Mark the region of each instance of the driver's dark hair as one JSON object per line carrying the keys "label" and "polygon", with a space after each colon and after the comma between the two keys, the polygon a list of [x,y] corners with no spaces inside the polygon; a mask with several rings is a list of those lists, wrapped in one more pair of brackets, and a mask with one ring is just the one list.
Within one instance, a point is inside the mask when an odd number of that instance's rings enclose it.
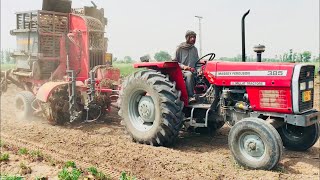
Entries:
{"label": "driver's dark hair", "polygon": [[185,35],[185,38],[188,39],[188,37],[192,35],[196,36],[197,35],[194,31],[188,30]]}

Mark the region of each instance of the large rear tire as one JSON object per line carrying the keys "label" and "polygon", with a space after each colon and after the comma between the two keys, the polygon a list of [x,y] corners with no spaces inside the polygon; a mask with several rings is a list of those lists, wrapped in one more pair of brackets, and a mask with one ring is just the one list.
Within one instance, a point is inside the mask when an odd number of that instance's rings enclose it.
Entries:
{"label": "large rear tire", "polygon": [[282,139],[284,147],[287,149],[291,150],[300,151],[304,151],[308,149],[314,145],[318,140],[319,138],[320,125],[318,122],[308,127],[301,127],[288,124],[286,124],[277,129]]}
{"label": "large rear tire", "polygon": [[182,114],[183,103],[180,99],[181,93],[176,90],[175,83],[170,81],[168,77],[157,71],[151,70],[144,70],[137,72],[127,78],[122,85],[122,89],[120,92],[120,97],[119,101],[120,105],[120,109],[119,114],[123,119],[126,130],[135,141],[140,143],[158,146],[162,145],[165,146],[172,144],[177,136],[182,126],[183,112]]}
{"label": "large rear tire", "polygon": [[234,125],[231,129],[229,134],[228,141],[229,147],[234,158],[239,164],[245,167],[252,169],[260,169],[269,170],[275,167],[279,161],[282,155],[282,151],[283,147],[280,135],[273,126],[261,119],[257,118],[245,118]]}
{"label": "large rear tire", "polygon": [[34,94],[28,91],[24,91],[20,92],[16,95],[15,100],[16,116],[17,120],[26,120],[32,118],[33,113],[34,111],[32,107],[32,103],[35,99],[35,98]]}

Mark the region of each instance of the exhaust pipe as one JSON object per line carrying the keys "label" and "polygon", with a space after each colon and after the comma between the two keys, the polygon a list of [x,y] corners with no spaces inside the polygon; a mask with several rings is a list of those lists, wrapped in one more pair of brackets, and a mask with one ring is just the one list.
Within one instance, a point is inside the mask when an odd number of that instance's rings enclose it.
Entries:
{"label": "exhaust pipe", "polygon": [[249,14],[250,10],[250,9],[243,15],[242,20],[242,62],[245,62],[246,60],[245,44],[245,19],[248,14]]}

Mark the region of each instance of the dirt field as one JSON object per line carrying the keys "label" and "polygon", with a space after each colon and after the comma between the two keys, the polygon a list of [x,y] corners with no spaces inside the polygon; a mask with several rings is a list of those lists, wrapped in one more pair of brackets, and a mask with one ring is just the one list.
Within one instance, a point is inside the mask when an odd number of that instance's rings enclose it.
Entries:
{"label": "dirt field", "polygon": [[[320,142],[306,152],[296,152],[285,150],[283,159],[274,171],[250,170],[246,170],[236,165],[229,151],[227,144],[227,138],[229,127],[225,126],[213,137],[206,137],[195,134],[181,133],[177,142],[174,146],[169,148],[161,147],[155,147],[133,143],[127,135],[125,135],[120,119],[115,110],[102,122],[98,122],[87,124],[80,124],[61,127],[49,125],[46,121],[39,119],[30,119],[18,122],[15,119],[13,106],[14,96],[18,90],[11,87],[9,91],[1,97],[1,141],[10,146],[16,148],[26,148],[30,150],[38,150],[55,162],[55,166],[47,160],[39,161],[34,162],[27,158],[16,155],[14,150],[1,149],[9,152],[10,158],[9,162],[1,162],[1,174],[18,174],[19,168],[19,164],[23,162],[32,169],[32,173],[24,176],[28,179],[32,179],[40,176],[47,176],[51,179],[57,179],[58,172],[61,168],[62,163],[69,160],[75,161],[81,168],[86,168],[97,165],[98,169],[109,175],[114,179],[118,179],[122,171],[126,171],[139,179],[304,179],[319,179],[320,175]],[[317,84],[316,97],[316,107],[319,108],[319,84]]]}

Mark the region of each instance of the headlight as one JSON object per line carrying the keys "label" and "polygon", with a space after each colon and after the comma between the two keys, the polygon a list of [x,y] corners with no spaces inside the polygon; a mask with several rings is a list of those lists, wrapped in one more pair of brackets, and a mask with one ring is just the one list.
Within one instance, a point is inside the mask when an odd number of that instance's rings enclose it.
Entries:
{"label": "headlight", "polygon": [[314,82],[313,81],[309,81],[308,84],[308,88],[313,88],[314,84]]}
{"label": "headlight", "polygon": [[306,82],[302,82],[304,83],[300,83],[300,90],[305,90],[306,88]]}

